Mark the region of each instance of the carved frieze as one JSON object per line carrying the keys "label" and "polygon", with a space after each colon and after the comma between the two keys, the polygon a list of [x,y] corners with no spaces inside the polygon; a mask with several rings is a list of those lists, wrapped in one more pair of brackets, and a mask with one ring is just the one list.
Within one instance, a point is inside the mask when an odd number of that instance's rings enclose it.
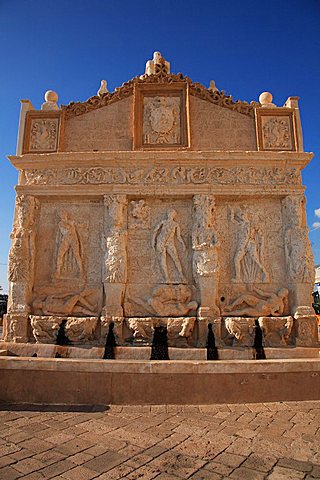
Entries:
{"label": "carved frieze", "polygon": [[301,185],[301,179],[300,170],[295,167],[288,168],[270,167],[187,167],[177,165],[170,167],[146,167],[132,168],[114,167],[106,168],[102,167],[82,168],[48,169],[32,169],[24,170],[25,185],[77,185],[81,184],[88,185],[118,184],[133,185],[190,185],[194,184],[225,185]]}

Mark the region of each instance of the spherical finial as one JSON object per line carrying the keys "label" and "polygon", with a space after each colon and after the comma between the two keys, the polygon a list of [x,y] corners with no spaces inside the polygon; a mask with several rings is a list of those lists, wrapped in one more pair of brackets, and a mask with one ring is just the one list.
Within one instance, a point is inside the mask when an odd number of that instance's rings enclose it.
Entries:
{"label": "spherical finial", "polygon": [[271,104],[273,99],[273,97],[271,93],[269,92],[262,92],[259,97],[259,101],[262,106],[265,105]]}
{"label": "spherical finial", "polygon": [[44,97],[47,103],[48,102],[52,102],[57,103],[58,101],[58,95],[55,91],[49,90],[47,91],[46,92]]}
{"label": "spherical finial", "polygon": [[58,94],[55,92],[51,90],[47,90],[45,94],[45,101],[41,106],[41,110],[48,110],[46,111],[55,110],[59,110],[59,108],[57,104],[58,98]]}

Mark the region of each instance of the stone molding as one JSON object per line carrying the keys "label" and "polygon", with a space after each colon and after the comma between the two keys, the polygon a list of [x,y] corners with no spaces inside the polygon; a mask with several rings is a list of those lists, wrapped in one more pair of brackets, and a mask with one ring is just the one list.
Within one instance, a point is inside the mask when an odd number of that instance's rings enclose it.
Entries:
{"label": "stone molding", "polygon": [[181,82],[188,85],[190,94],[201,99],[217,105],[249,116],[254,117],[254,108],[260,103],[252,101],[250,105],[247,101],[233,101],[232,96],[226,95],[224,91],[212,91],[208,89],[200,83],[192,81],[189,77],[185,76],[181,73],[175,74],[169,74],[161,72],[159,74],[145,75],[134,77],[133,79],[123,83],[121,87],[115,89],[113,93],[108,92],[100,96],[93,96],[84,102],[72,102],[67,105],[62,105],[61,108],[65,115],[66,119],[81,115],[106,106],[126,98],[133,95],[135,85],[148,85],[152,84],[163,85],[169,85]]}

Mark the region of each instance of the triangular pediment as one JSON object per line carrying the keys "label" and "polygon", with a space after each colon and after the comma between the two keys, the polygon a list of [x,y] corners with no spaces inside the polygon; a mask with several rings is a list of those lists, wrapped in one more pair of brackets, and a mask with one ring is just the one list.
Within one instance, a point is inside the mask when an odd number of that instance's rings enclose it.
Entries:
{"label": "triangular pediment", "polygon": [[124,99],[133,95],[135,86],[146,84],[156,84],[171,87],[169,86],[177,82],[187,84],[190,95],[219,106],[225,108],[253,117],[254,115],[254,108],[258,102],[253,102],[249,103],[245,101],[234,101],[232,96],[226,95],[224,91],[212,90],[197,82],[193,82],[189,77],[185,76],[181,73],[176,74],[172,74],[161,71],[150,75],[145,74],[141,76],[137,76],[123,84],[113,92],[108,92],[101,95],[96,95],[83,102],[72,102],[68,105],[61,106],[66,118],[82,115],[92,111],[109,105]]}

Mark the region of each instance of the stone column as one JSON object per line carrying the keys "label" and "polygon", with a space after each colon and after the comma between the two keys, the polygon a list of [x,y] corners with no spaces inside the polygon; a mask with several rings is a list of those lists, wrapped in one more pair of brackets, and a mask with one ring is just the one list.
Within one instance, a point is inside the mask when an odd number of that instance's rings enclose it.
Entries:
{"label": "stone column", "polygon": [[218,296],[219,269],[218,248],[219,244],[214,227],[215,201],[214,196],[210,195],[198,194],[193,197],[194,211],[194,220],[192,230],[193,268],[193,274],[200,293],[200,305],[198,311],[198,344],[204,346],[206,341],[208,320],[219,317],[220,311],[217,304]]}
{"label": "stone column", "polygon": [[36,219],[38,207],[38,201],[35,197],[28,195],[22,195],[16,197],[16,203],[15,216],[13,228],[11,235],[12,242],[9,254],[8,267],[9,292],[8,305],[8,312],[5,322],[5,339],[8,341],[27,342],[28,338],[28,316],[30,312],[30,303],[34,279],[35,265],[35,248],[36,226]]}
{"label": "stone column", "polygon": [[294,314],[298,306],[311,306],[312,302],[312,293],[315,273],[313,256],[310,242],[308,236],[308,228],[306,224],[305,199],[304,195],[291,195],[285,197],[282,201],[282,211],[284,230],[284,235],[286,262],[286,276],[290,293],[289,295],[290,309],[291,314]]}
{"label": "stone column", "polygon": [[116,194],[104,195],[104,203],[105,207],[104,214],[104,240],[103,244],[104,258],[104,290],[105,296],[104,305],[102,313],[103,317],[123,317],[123,303],[126,283],[127,281],[127,200],[126,195]]}

